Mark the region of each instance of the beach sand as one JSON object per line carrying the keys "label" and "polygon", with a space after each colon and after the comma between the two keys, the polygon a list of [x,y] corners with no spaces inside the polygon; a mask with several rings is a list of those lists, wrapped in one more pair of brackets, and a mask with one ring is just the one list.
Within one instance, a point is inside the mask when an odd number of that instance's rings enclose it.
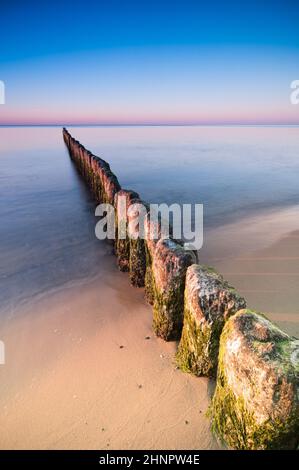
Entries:
{"label": "beach sand", "polygon": [[224,277],[232,283],[247,300],[248,307],[262,312],[268,316],[272,321],[276,323],[286,332],[290,335],[299,338],[299,304],[298,300],[299,284],[299,231],[293,231],[268,247],[258,252],[252,253],[224,262],[217,263],[218,269],[223,273]]}
{"label": "beach sand", "polygon": [[212,386],[206,378],[199,379],[182,373],[176,369],[173,361],[176,344],[156,339],[151,330],[151,308],[144,303],[142,290],[131,288],[127,275],[118,271],[115,265],[115,258],[107,254],[102,256],[101,275],[87,283],[78,283],[35,300],[33,304],[26,305],[15,320],[6,322],[1,334],[6,346],[6,364],[0,368],[1,380],[0,402],[2,431],[0,437],[0,449],[176,449],[214,449],[218,446],[209,430],[209,421],[205,415],[209,401],[208,397]]}
{"label": "beach sand", "polygon": [[[166,343],[154,337],[151,327],[152,309],[144,303],[143,290],[130,287],[127,275],[118,271],[109,246],[102,247],[101,264],[96,278],[74,283],[31,300],[9,314],[2,325],[1,335],[6,347],[6,364],[0,367],[1,381],[0,403],[1,419],[0,449],[221,449],[211,433],[206,413],[214,384],[205,378],[195,378],[176,369],[174,362],[176,343]],[[217,267],[225,276],[248,300],[248,306],[263,311],[289,333],[299,336],[299,306],[297,300],[299,280],[299,231],[294,230],[294,213],[288,214],[292,223],[287,224],[288,216],[278,212],[276,221],[282,230],[269,231],[269,220],[264,217],[254,219],[256,228],[269,232],[269,238],[260,244],[251,238],[251,232],[235,224],[212,233],[201,258]],[[225,251],[220,242],[219,235],[226,238],[225,246],[231,247]],[[287,223],[283,230],[279,220]],[[250,250],[254,244],[259,250]],[[283,235],[287,227],[292,230]]]}
{"label": "beach sand", "polygon": [[206,262],[217,268],[230,283],[246,298],[248,307],[262,312],[289,334],[299,338],[299,304],[297,296],[299,289],[299,206],[294,206],[287,208],[268,211],[238,222],[221,227],[207,234],[209,241],[207,248],[202,250],[201,262]]}

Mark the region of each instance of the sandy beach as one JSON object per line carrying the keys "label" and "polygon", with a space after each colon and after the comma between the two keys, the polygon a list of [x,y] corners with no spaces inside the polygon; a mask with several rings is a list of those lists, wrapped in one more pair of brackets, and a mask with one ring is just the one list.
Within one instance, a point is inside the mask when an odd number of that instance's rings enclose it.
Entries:
{"label": "sandy beach", "polygon": [[299,337],[299,308],[297,298],[299,282],[299,226],[298,222],[299,210],[298,205],[278,210],[273,210],[256,215],[245,220],[224,226],[205,235],[209,238],[205,247],[203,247],[201,260],[215,266],[232,285],[236,287],[246,299],[249,307],[264,313],[290,335]]}
{"label": "sandy beach", "polygon": [[151,330],[151,308],[145,305],[142,291],[130,287],[128,277],[116,269],[114,257],[106,253],[102,258],[101,275],[87,283],[79,283],[39,299],[24,308],[20,319],[8,322],[1,332],[6,345],[7,364],[1,368],[1,423],[5,432],[0,435],[0,448],[81,449],[138,449],[142,448],[157,449],[219,448],[209,430],[209,421],[205,416],[211,384],[205,379],[197,379],[176,370],[173,359],[176,344],[164,342],[155,338]]}

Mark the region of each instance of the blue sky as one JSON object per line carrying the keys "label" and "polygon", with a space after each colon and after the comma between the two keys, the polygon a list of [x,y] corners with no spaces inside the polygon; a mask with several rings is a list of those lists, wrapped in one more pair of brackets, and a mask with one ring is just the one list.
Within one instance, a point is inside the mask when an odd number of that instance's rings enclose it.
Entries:
{"label": "blue sky", "polygon": [[203,124],[256,123],[299,123],[299,106],[291,106],[289,100],[291,80],[299,79],[299,1],[246,1],[240,2],[162,1],[158,2],[90,1],[37,2],[12,0],[1,4],[0,55],[0,79],[6,84],[6,104],[0,107],[0,123],[117,124],[199,123]]}

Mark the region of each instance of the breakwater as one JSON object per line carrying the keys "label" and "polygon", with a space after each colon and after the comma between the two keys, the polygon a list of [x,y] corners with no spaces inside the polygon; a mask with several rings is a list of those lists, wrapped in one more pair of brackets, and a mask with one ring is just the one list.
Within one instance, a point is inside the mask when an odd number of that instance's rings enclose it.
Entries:
{"label": "breakwater", "polygon": [[[80,173],[90,189],[97,203],[109,203],[114,207],[116,218],[115,252],[119,269],[129,273],[131,284],[137,287],[144,287],[146,300],[153,306],[153,327],[155,334],[166,340],[179,340],[176,362],[181,369],[199,376],[216,377],[216,387],[209,411],[213,430],[228,446],[238,449],[273,449],[294,448],[298,445],[299,415],[298,385],[299,381],[299,341],[285,334],[262,314],[246,309],[246,300],[212,268],[199,265],[193,252],[185,251],[180,241],[164,237],[159,222],[153,223],[147,211],[144,221],[144,238],[136,237],[136,228],[129,223],[133,219],[139,204],[148,207],[135,191],[122,188],[108,163],[90,152],[64,129],[63,136],[71,157]],[[120,199],[125,199],[127,218],[123,219],[119,203]],[[124,227],[128,235],[124,238],[117,236]],[[150,236],[153,232],[158,235],[154,238]]]}

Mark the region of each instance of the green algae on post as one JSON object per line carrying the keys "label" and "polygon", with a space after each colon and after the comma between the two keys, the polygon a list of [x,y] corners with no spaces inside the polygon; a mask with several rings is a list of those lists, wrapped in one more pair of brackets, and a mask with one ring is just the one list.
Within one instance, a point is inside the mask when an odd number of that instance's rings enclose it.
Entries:
{"label": "green algae on post", "polygon": [[176,340],[180,338],[183,322],[183,316],[184,294],[186,270],[189,266],[195,262],[195,256],[193,252],[187,251],[181,246],[172,240],[168,239],[162,239],[157,242],[154,252],[151,269],[153,295],[154,299],[153,310],[153,327],[156,334],[166,340]]}
{"label": "green algae on post", "polygon": [[194,264],[188,268],[186,277],[184,313],[184,321],[181,339],[179,345],[176,357],[176,361],[178,365],[183,371],[192,373],[198,376],[215,376],[217,367],[220,336],[226,320],[233,314],[242,308],[246,307],[245,299],[238,294],[235,289],[226,282],[221,275],[209,267]]}
{"label": "green algae on post", "polygon": [[145,298],[147,302],[151,305],[153,305],[154,301],[154,289],[152,273],[152,268],[151,270],[152,262],[152,257],[147,241],[145,241],[145,257],[146,261],[145,282]]}
{"label": "green algae on post", "polygon": [[75,162],[79,172],[89,187],[97,203],[106,203],[113,204],[115,195],[121,188],[117,178],[111,170],[109,164],[102,159],[92,154],[81,144],[70,135],[68,131],[64,127],[63,132],[64,140],[68,148],[71,159]]}
{"label": "green algae on post", "polygon": [[128,234],[127,212],[129,206],[133,200],[139,198],[138,194],[136,192],[129,190],[121,190],[116,193],[114,200],[114,204],[116,215],[116,232],[115,249],[115,253],[117,257],[117,261],[120,271],[127,272],[130,270],[130,240]]}
{"label": "green algae on post", "polygon": [[130,281],[133,286],[138,287],[144,287],[145,283],[146,261],[145,248],[145,244],[143,239],[138,238],[136,239],[130,239],[129,246],[130,255],[129,272]]}
{"label": "green algae on post", "polygon": [[221,336],[216,389],[210,409],[213,430],[229,447],[237,449],[259,450],[274,449],[296,449],[299,441],[299,400],[298,396],[299,374],[299,341],[283,332],[260,313],[248,310],[242,310],[230,318],[225,325]]}
{"label": "green algae on post", "polygon": [[150,305],[154,305],[154,282],[152,272],[152,263],[154,254],[158,240],[162,238],[162,229],[160,221],[157,219],[153,220],[150,215],[149,207],[144,221],[145,243],[146,268],[145,277],[145,299]]}
{"label": "green algae on post", "polygon": [[144,287],[145,283],[146,263],[146,258],[144,234],[144,221],[146,216],[147,210],[146,204],[138,198],[131,200],[127,211],[128,217],[128,225],[129,247],[130,254],[129,269],[129,275],[131,284],[136,287]]}

